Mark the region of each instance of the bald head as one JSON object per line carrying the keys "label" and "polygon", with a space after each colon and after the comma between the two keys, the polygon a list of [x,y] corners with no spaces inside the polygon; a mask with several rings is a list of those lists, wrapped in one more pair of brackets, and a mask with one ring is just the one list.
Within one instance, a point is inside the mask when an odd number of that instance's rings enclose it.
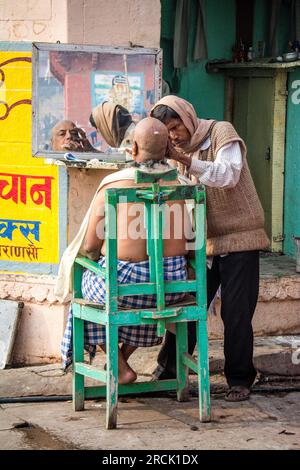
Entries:
{"label": "bald head", "polygon": [[64,120],[59,122],[52,128],[51,139],[51,146],[54,151],[64,151],[69,146],[70,142],[78,137],[78,133],[76,133],[76,126],[74,122],[68,120]]}
{"label": "bald head", "polygon": [[134,132],[132,154],[134,159],[139,163],[145,162],[149,160],[159,161],[164,159],[166,151],[168,139],[168,131],[165,125],[157,119],[149,117],[140,121],[135,128]]}

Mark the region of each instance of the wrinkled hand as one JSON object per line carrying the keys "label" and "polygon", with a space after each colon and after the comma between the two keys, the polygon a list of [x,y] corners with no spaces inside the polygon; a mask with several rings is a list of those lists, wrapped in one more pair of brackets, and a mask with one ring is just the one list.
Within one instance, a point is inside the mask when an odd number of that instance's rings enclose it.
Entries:
{"label": "wrinkled hand", "polygon": [[77,151],[82,151],[82,146],[81,148],[80,142],[72,141],[71,140],[68,144],[62,145],[62,150]]}
{"label": "wrinkled hand", "polygon": [[81,152],[98,152],[98,150],[93,147],[86,136],[86,134],[81,128],[77,128],[73,130],[76,130],[78,134],[78,139],[75,135],[74,138],[69,143],[62,146],[62,149],[65,150]]}
{"label": "wrinkled hand", "polygon": [[81,151],[86,152],[96,152],[97,150],[92,146],[90,142],[86,136],[86,134],[81,128],[77,128],[78,132],[80,136],[80,139]]}
{"label": "wrinkled hand", "polygon": [[177,161],[179,161],[180,155],[180,154],[175,148],[171,142],[169,138],[168,141],[166,152],[166,158]]}

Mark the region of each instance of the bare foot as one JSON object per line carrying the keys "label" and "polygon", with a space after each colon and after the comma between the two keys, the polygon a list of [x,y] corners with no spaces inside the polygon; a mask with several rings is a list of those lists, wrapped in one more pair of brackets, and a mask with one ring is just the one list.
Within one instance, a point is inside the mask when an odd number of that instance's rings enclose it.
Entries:
{"label": "bare foot", "polygon": [[125,369],[127,370],[119,371],[118,378],[118,383],[121,384],[128,384],[134,382],[137,378],[137,374],[128,366],[129,367]]}
{"label": "bare foot", "polygon": [[[131,368],[124,357],[123,353],[119,347],[118,348],[118,383],[123,385],[124,384],[128,384],[133,382],[137,379],[137,375],[135,371]],[[130,345],[127,349],[125,347],[125,354],[126,352],[128,356],[137,348],[132,348]],[[102,345],[101,346],[102,350],[106,353],[106,348]],[[104,370],[108,371],[107,370],[107,364],[104,365]]]}
{"label": "bare foot", "polygon": [[[124,369],[118,371],[118,383],[121,384],[126,384],[134,382],[137,378],[137,375],[135,371],[127,364],[127,367]],[[106,363],[104,366],[104,369],[106,372],[107,368]]]}

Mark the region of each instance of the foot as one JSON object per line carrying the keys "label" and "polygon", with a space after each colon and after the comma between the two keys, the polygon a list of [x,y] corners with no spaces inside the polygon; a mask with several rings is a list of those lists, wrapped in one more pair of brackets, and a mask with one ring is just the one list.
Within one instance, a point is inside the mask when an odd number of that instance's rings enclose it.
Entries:
{"label": "foot", "polygon": [[244,401],[249,399],[250,395],[250,389],[244,386],[232,386],[234,387],[230,387],[225,396],[225,400],[227,401],[234,402]]}
{"label": "foot", "polygon": [[127,367],[126,370],[119,371],[118,378],[118,384],[128,384],[133,382],[137,379],[137,375],[134,370],[132,370],[128,365],[128,369]]}
{"label": "foot", "polygon": [[[118,384],[126,384],[134,382],[137,378],[137,374],[128,366],[125,371],[119,371],[118,376]],[[105,372],[106,371],[107,367],[105,363],[104,368]]]}

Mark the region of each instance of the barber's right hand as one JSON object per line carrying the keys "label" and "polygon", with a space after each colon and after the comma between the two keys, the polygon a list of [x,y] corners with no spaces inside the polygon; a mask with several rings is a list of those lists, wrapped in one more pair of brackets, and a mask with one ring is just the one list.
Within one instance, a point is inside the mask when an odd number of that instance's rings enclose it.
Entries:
{"label": "barber's right hand", "polygon": [[168,142],[166,152],[166,157],[167,159],[178,160],[179,154],[176,150],[172,143],[170,139],[168,139]]}

